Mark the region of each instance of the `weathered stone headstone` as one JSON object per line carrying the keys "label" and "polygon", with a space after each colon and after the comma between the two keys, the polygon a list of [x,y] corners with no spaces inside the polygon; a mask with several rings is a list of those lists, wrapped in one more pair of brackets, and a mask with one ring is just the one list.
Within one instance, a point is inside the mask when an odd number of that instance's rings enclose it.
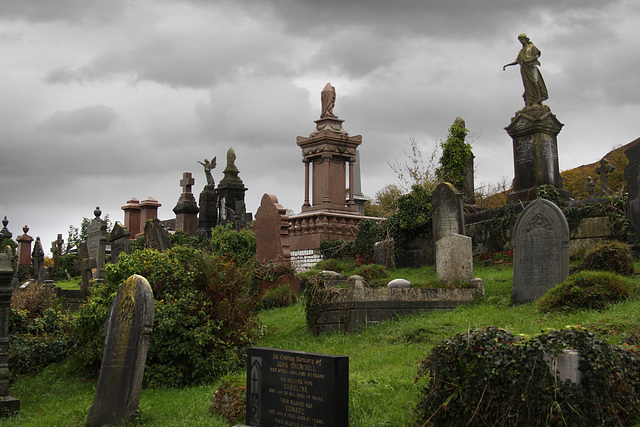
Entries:
{"label": "weathered stone headstone", "polygon": [[446,285],[451,286],[470,282],[473,278],[473,264],[472,241],[471,237],[465,236],[458,234],[448,234],[436,242],[436,270],[438,279]]}
{"label": "weathered stone headstone", "polygon": [[90,258],[94,258],[96,262],[96,266],[93,277],[95,279],[104,279],[104,270],[106,254],[106,246],[107,240],[106,236],[107,230],[107,223],[100,218],[101,212],[100,208],[96,207],[94,214],[95,218],[91,221],[87,229],[87,247]]}
{"label": "weathered stone headstone", "polygon": [[154,305],[151,287],[144,277],[134,274],[124,282],[112,304],[105,331],[105,343],[99,379],[93,404],[88,415],[87,426],[119,425],[133,422],[138,414],[138,406],[149,341],[153,325]]}
{"label": "weathered stone headstone", "polygon": [[64,245],[64,241],[62,238],[62,234],[58,234],[56,241],[53,241],[51,247],[52,256],[53,260],[53,264],[54,270],[57,270],[59,266],[59,260],[63,250]]}
{"label": "weathered stone headstone", "polygon": [[146,222],[144,229],[145,243],[145,247],[149,249],[155,249],[161,252],[171,248],[172,247],[169,233],[157,218]]}
{"label": "weathered stone headstone", "polygon": [[464,235],[465,231],[462,193],[458,192],[452,184],[444,182],[438,185],[432,193],[432,219],[433,241],[436,242],[443,237],[452,233]]}
{"label": "weathered stone headstone", "polygon": [[347,356],[339,356],[264,348],[248,348],[247,353],[247,398],[246,423],[251,426],[321,426],[344,427],[348,426],[349,360]]}
{"label": "weathered stone headstone", "polygon": [[512,303],[522,303],[535,300],[560,283],[569,275],[569,229],[567,221],[561,210],[553,203],[544,199],[536,199],[527,206],[517,219],[512,235],[512,241],[514,254],[513,263],[513,274]]}
{"label": "weathered stone headstone", "polygon": [[198,207],[192,192],[192,186],[195,184],[195,180],[190,172],[184,172],[183,177],[180,183],[183,189],[180,197],[176,205],[173,210],[176,215],[176,231],[181,231],[187,235],[195,235],[198,227],[198,220],[197,216],[199,211]]}
{"label": "weathered stone headstone", "polygon": [[600,163],[595,170],[596,174],[600,175],[601,191],[601,196],[606,196],[610,194],[610,189],[608,179],[608,175],[615,169],[614,165],[610,164],[606,158],[602,158]]}
{"label": "weathered stone headstone", "polygon": [[290,262],[291,258],[289,247],[288,238],[289,220],[285,209],[278,201],[277,197],[272,194],[264,194],[262,198],[260,206],[256,213],[256,218],[254,224],[254,231],[256,238],[256,256],[258,260],[263,261]]}
{"label": "weathered stone headstone", "polygon": [[77,268],[81,273],[82,280],[81,287],[84,293],[87,293],[93,279],[94,278],[93,273],[97,266],[97,263],[95,259],[90,257],[86,243],[80,243],[78,249],[78,255]]}
{"label": "weathered stone headstone", "polygon": [[395,247],[393,239],[387,239],[382,241],[376,242],[374,245],[374,263],[381,265],[388,269],[396,269],[395,254]]}
{"label": "weathered stone headstone", "polygon": [[117,263],[117,258],[120,253],[130,254],[130,238],[131,234],[123,224],[118,221],[116,221],[110,234],[111,256],[111,263]]}
{"label": "weathered stone headstone", "polygon": [[33,277],[37,280],[41,282],[45,280],[45,269],[44,262],[45,256],[43,248],[39,237],[37,237],[35,241],[31,259],[31,263],[33,270]]}
{"label": "weathered stone headstone", "polygon": [[10,251],[0,251],[0,417],[11,415],[20,409],[20,400],[13,397],[9,396],[9,376],[8,359],[9,339],[8,335],[9,325],[9,317],[12,293],[11,284],[13,273]]}

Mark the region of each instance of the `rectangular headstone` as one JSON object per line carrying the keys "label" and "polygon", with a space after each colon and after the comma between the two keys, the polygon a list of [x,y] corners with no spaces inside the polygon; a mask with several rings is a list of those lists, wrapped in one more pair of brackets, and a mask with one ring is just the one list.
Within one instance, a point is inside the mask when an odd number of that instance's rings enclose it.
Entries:
{"label": "rectangular headstone", "polygon": [[432,194],[432,215],[433,241],[436,242],[446,235],[453,233],[463,235],[465,234],[464,216],[462,194],[456,190],[454,186],[449,183],[440,183],[434,190]]}
{"label": "rectangular headstone", "polygon": [[130,254],[130,238],[131,234],[124,225],[118,221],[116,221],[112,230],[110,234],[111,254],[111,263],[117,263],[118,254],[123,253]]}
{"label": "rectangular headstone", "polygon": [[512,303],[522,303],[535,300],[560,283],[569,275],[569,229],[567,221],[561,210],[553,203],[544,199],[536,199],[527,205],[516,221],[512,235],[512,241],[514,253],[513,266],[513,274]]}
{"label": "rectangular headstone", "polygon": [[248,348],[247,353],[247,412],[246,424],[253,426],[296,426],[300,427],[327,426],[337,427],[348,426],[348,357],[264,348]]}
{"label": "rectangular headstone", "polygon": [[153,326],[154,304],[151,287],[144,277],[132,274],[122,285],[112,304],[105,328],[105,345],[102,360],[100,374],[93,405],[89,411],[87,426],[119,425],[134,421],[137,416],[138,406],[149,341]]}
{"label": "rectangular headstone", "polygon": [[471,237],[455,234],[448,234],[436,242],[436,270],[438,279],[445,284],[449,286],[470,282],[473,278],[473,264],[472,241]]}
{"label": "rectangular headstone", "polygon": [[96,268],[93,275],[93,279],[104,279],[104,271],[106,252],[106,248],[107,238],[106,240],[107,222],[99,218],[100,212],[98,208],[93,212],[96,216],[90,223],[87,229],[87,241],[86,241],[89,257],[96,259]]}

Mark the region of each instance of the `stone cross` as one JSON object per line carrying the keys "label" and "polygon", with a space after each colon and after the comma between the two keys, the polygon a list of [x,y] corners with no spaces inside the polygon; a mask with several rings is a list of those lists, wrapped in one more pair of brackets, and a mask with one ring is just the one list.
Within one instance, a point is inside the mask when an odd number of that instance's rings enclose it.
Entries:
{"label": "stone cross", "polygon": [[92,427],[108,425],[134,425],[138,414],[138,407],[150,336],[152,332],[154,312],[154,304],[152,291],[147,279],[138,275],[132,275],[121,286],[111,306],[109,316],[105,325],[105,342],[99,378],[94,401],[88,415],[87,426]]}
{"label": "stone cross", "polygon": [[597,166],[595,170],[596,174],[600,175],[601,188],[602,192],[602,196],[609,195],[610,193],[610,189],[608,181],[608,175],[616,168],[608,162],[606,158],[603,158],[601,161],[599,166]]}
{"label": "stone cross", "polygon": [[180,184],[182,188],[182,192],[185,193],[192,193],[192,187],[195,183],[195,180],[190,172],[185,172],[184,171],[182,181],[181,179]]}

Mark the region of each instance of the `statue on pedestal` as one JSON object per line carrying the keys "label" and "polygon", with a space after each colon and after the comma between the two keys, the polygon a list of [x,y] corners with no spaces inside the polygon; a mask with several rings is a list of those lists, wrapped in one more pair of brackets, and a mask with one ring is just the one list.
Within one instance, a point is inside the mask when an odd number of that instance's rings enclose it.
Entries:
{"label": "statue on pedestal", "polygon": [[205,174],[207,181],[207,185],[214,186],[214,180],[210,171],[216,167],[216,157],[214,157],[210,162],[208,159],[204,159],[204,163],[199,161],[197,162],[202,165],[203,165]]}
{"label": "statue on pedestal", "polygon": [[503,66],[503,72],[508,66],[520,65],[521,72],[524,88],[523,99],[524,97],[526,107],[534,105],[541,105],[543,101],[548,100],[548,94],[546,86],[538,67],[540,63],[538,59],[542,52],[531,42],[527,35],[523,33],[518,36],[518,40],[522,43],[522,47],[515,61]]}

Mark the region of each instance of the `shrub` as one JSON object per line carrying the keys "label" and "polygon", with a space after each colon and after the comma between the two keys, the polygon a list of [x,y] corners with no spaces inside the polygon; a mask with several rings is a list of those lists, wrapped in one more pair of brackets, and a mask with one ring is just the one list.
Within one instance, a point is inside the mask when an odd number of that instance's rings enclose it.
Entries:
{"label": "shrub", "polygon": [[373,262],[374,254],[374,247],[375,243],[384,239],[385,235],[384,229],[380,225],[378,222],[372,219],[365,219],[360,221],[358,225],[354,247],[356,253],[362,257],[368,262]]}
{"label": "shrub", "polygon": [[102,331],[110,306],[121,283],[132,274],[140,274],[148,280],[154,292],[154,325],[149,347],[145,372],[145,385],[180,387],[210,382],[232,369],[242,366],[245,348],[262,332],[259,320],[254,313],[260,299],[253,280],[253,270],[230,259],[206,253],[200,250],[186,246],[179,246],[163,252],[146,249],[130,255],[123,255],[117,264],[107,266],[104,284],[94,286],[89,301],[77,314],[75,324],[75,335],[80,343],[74,354],[86,369],[94,370],[99,367],[103,346]]}
{"label": "shrub", "polygon": [[232,425],[242,424],[245,420],[246,416],[246,379],[242,379],[229,377],[226,377],[221,380],[219,385],[213,395],[210,411],[217,414]]}
{"label": "shrub", "polygon": [[628,278],[607,272],[589,271],[582,271],[569,277],[562,283],[549,291],[537,301],[541,311],[562,310],[592,309],[601,310],[611,304],[640,296],[640,288],[633,281]]}
{"label": "shrub", "polygon": [[589,270],[598,270],[614,272],[618,274],[629,275],[633,274],[634,270],[633,261],[633,256],[629,245],[615,241],[600,245],[587,252],[583,261],[580,265],[580,269]]}
{"label": "shrub", "polygon": [[240,264],[244,263],[255,257],[256,250],[255,235],[252,231],[246,229],[238,231],[234,230],[230,222],[223,226],[217,226],[212,230],[209,242],[210,248],[213,254],[231,259]]}
{"label": "shrub", "polygon": [[195,248],[202,249],[205,243],[205,239],[201,238],[200,236],[194,235],[186,235],[182,230],[178,230],[171,234],[170,233],[170,238],[172,247],[181,245],[182,246],[189,246]]}
{"label": "shrub", "polygon": [[261,303],[261,308],[268,309],[272,308],[289,306],[297,303],[298,297],[294,290],[288,284],[284,284],[272,289],[268,290],[263,297]]}
{"label": "shrub", "polygon": [[55,296],[52,289],[41,284],[31,283],[26,288],[15,290],[11,296],[11,306],[16,310],[20,310],[26,314],[26,322],[29,323],[35,319],[43,316],[44,312],[51,307],[55,299]]}
{"label": "shrub", "polygon": [[[640,384],[640,356],[636,352],[612,345],[588,332],[577,328],[549,332],[529,339],[513,336],[509,332],[493,327],[458,334],[437,345],[421,363],[417,380],[425,381],[421,389],[423,396],[415,412],[416,425],[530,425],[534,426],[553,425],[628,425],[640,412],[640,396],[636,392]],[[569,382],[556,382],[543,358],[544,353],[558,355],[566,348],[578,349],[581,375],[581,387]]]}
{"label": "shrub", "polygon": [[332,259],[330,258],[338,259],[342,261],[355,261],[355,256],[354,245],[353,241],[348,241],[337,239],[339,240],[325,240],[321,242],[320,247],[320,251],[324,259]]}
{"label": "shrub", "polygon": [[313,335],[318,335],[320,331],[318,323],[318,319],[321,311],[323,311],[335,298],[338,294],[337,290],[331,288],[327,289],[327,281],[317,276],[309,279],[305,287],[304,295],[305,297],[305,313],[307,325]]}
{"label": "shrub", "polygon": [[365,280],[369,281],[371,280],[385,278],[389,276],[384,266],[376,264],[370,264],[368,265],[364,265],[360,267],[356,270],[355,274],[362,276]]}
{"label": "shrub", "polygon": [[432,235],[431,195],[425,187],[418,185],[414,185],[410,193],[403,195],[398,198],[398,212],[388,219],[388,223],[391,228],[391,237],[394,239],[396,252],[399,252],[405,249],[408,244],[416,237],[422,237],[430,239]]}

